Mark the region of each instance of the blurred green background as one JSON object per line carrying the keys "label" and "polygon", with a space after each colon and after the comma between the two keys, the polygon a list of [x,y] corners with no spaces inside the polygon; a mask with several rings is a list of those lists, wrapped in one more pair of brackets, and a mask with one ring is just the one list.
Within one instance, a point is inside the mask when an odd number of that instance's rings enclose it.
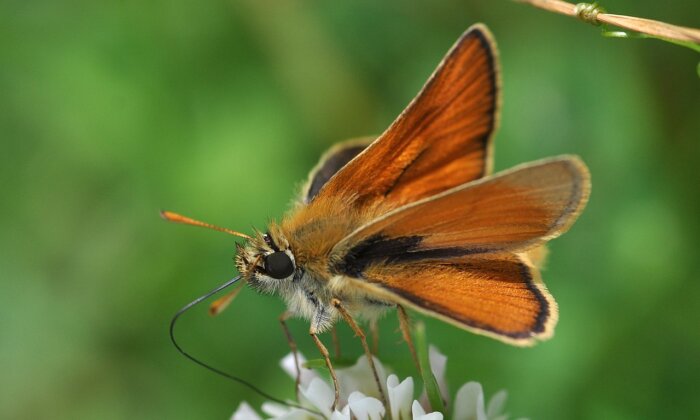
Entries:
{"label": "blurred green background", "polygon": [[[504,101],[501,128],[496,138],[496,169],[555,154],[580,154],[593,172],[593,192],[588,207],[570,233],[552,243],[545,279],[561,308],[555,339],[529,349],[514,348],[428,320],[429,339],[446,353],[452,391],[469,379],[483,382],[488,397],[501,388],[509,390],[508,412],[536,419],[700,418],[697,389],[700,372],[700,239],[700,177],[700,82],[695,69],[700,57],[692,51],[653,40],[602,39],[595,27],[512,2],[443,1],[412,2],[170,1],[9,1],[0,2],[0,183],[3,193],[0,223],[0,419],[227,418],[243,398],[258,407],[262,398],[185,360],[170,346],[166,326],[172,314],[183,304],[234,275],[232,238],[215,232],[166,224],[157,215],[162,207],[246,232],[282,215],[298,186],[324,149],[343,138],[381,132],[404,107],[462,31],[477,20],[489,24],[498,42],[503,69]],[[276,365],[289,350],[276,320],[284,306],[278,299],[245,291],[222,316],[211,320],[203,307],[185,316],[179,326],[182,344],[204,359],[251,380],[273,394],[291,398],[292,383]],[[608,10],[699,27],[700,2],[606,1]],[[383,321],[380,357],[402,376],[416,375],[391,315]],[[317,357],[304,321],[292,321],[292,328],[305,354]],[[340,331],[346,354],[360,355],[360,348],[345,326]]]}

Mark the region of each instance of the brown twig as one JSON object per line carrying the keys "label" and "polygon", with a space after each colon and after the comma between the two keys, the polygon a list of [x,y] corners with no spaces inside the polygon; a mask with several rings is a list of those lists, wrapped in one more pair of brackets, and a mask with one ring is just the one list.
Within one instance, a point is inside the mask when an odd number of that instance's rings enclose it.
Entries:
{"label": "brown twig", "polygon": [[541,9],[577,18],[586,22],[594,24],[608,24],[647,35],[682,42],[688,42],[700,45],[700,30],[692,28],[683,27],[654,20],[622,15],[610,14],[593,4],[587,3],[574,4],[557,0],[515,0],[516,2],[525,3]]}

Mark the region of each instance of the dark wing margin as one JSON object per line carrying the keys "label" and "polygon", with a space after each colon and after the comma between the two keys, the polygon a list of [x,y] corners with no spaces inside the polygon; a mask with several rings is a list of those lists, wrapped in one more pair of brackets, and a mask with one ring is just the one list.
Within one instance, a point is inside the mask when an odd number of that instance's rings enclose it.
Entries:
{"label": "dark wing margin", "polygon": [[301,196],[303,204],[307,204],[311,202],[321,189],[337,172],[366,148],[377,137],[363,137],[365,138],[352,139],[337,144],[330,148],[321,158],[309,175],[308,180],[302,189]]}

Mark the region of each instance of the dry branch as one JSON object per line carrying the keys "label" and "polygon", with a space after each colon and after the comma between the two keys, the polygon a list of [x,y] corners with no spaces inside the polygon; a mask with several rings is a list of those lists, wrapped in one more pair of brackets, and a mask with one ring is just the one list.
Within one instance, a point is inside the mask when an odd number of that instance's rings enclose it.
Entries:
{"label": "dry branch", "polygon": [[586,22],[594,24],[610,24],[628,30],[656,37],[682,42],[688,42],[700,45],[700,30],[670,24],[654,20],[622,15],[612,14],[607,13],[594,4],[584,3],[574,4],[557,0],[515,0],[515,1],[528,4],[538,8],[577,18]]}

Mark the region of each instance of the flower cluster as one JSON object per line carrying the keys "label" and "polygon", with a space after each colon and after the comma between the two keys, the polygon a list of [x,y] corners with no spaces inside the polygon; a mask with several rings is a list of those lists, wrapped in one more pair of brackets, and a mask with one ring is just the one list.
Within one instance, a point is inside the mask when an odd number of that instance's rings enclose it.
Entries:
{"label": "flower cluster", "polygon": [[[402,381],[394,374],[387,375],[385,367],[375,357],[374,362],[384,387],[388,408],[382,403],[367,358],[362,355],[354,366],[336,371],[340,387],[340,400],[337,408],[333,411],[334,393],[332,387],[311,369],[300,367],[299,404],[310,411],[269,402],[263,403],[261,410],[267,418],[283,420],[350,420],[354,418],[360,420],[377,420],[389,417],[395,420],[443,420],[444,414],[439,412],[426,412],[425,407],[429,406],[425,392],[418,400],[414,400],[414,381],[410,376]],[[453,420],[508,420],[508,415],[502,413],[507,395],[504,389],[495,394],[486,406],[482,386],[476,382],[468,382],[457,391],[451,411]],[[430,351],[431,366],[439,385],[443,398],[447,400],[447,388],[445,379],[446,357],[431,346]],[[232,415],[231,420],[262,420],[263,416],[259,414],[244,401]],[[297,375],[293,354],[288,354],[280,363],[283,370],[293,378]],[[306,360],[299,354],[299,362],[303,365]]]}

